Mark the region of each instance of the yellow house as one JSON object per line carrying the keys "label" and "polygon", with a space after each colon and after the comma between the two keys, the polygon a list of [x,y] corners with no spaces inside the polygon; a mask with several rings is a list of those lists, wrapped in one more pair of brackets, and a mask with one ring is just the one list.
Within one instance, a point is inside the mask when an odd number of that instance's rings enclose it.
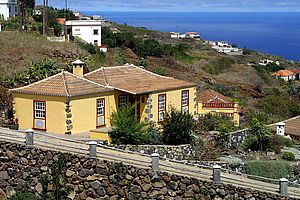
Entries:
{"label": "yellow house", "polygon": [[121,106],[136,103],[137,107],[135,113],[136,117],[142,121],[156,123],[163,120],[168,109],[172,106],[184,112],[188,112],[194,115],[196,114],[196,84],[168,77],[158,75],[150,72],[140,67],[129,65],[110,67],[103,67],[87,74],[83,75],[83,65],[85,64],[80,61],[75,61],[73,68],[73,74],[65,71],[40,81],[23,87],[10,90],[12,94],[14,101],[15,118],[19,118],[19,129],[34,129],[45,132],[65,134],[85,134],[97,139],[108,140],[108,132],[111,126],[110,121],[111,114]]}
{"label": "yellow house", "polygon": [[233,100],[213,90],[206,90],[198,92],[197,97],[198,105],[197,112],[200,116],[204,116],[210,113],[214,115],[224,115],[230,117],[233,121],[236,126],[239,126],[239,112],[238,114],[239,105],[237,102],[233,102]]}

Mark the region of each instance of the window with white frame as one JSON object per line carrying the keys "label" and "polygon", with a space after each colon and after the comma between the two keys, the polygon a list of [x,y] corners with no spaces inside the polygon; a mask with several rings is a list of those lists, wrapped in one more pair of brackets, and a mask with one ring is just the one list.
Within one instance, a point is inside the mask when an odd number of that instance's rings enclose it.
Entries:
{"label": "window with white frame", "polygon": [[127,96],[125,95],[119,95],[118,98],[118,106],[119,108],[123,106],[126,106],[127,104]]}
{"label": "window with white frame", "polygon": [[43,101],[35,101],[34,104],[34,114],[36,119],[45,119],[46,110],[45,109],[45,102]]}
{"label": "window with white frame", "polygon": [[103,98],[99,99],[98,98],[96,104],[97,114],[97,126],[101,126],[105,125],[105,99]]}
{"label": "window with white frame", "polygon": [[165,117],[166,111],[166,94],[160,94],[162,95],[158,95],[158,115],[159,113],[158,119],[159,121],[163,121]]}
{"label": "window with white frame", "polygon": [[188,113],[189,111],[189,92],[188,90],[184,90],[183,92],[182,90],[181,99],[181,107],[182,113]]}
{"label": "window with white frame", "polygon": [[104,99],[98,99],[97,102],[97,115],[104,115],[104,103],[105,105]]}

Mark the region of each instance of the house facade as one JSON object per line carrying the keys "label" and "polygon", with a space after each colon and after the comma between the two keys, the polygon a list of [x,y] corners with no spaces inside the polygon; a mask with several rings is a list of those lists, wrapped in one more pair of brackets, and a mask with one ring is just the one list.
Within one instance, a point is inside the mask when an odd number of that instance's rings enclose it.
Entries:
{"label": "house facade", "polygon": [[17,15],[18,13],[18,1],[16,0],[0,0],[0,20],[3,17],[4,20],[6,20],[10,17],[13,17]]}
{"label": "house facade", "polygon": [[70,35],[81,38],[84,42],[92,44],[98,47],[102,46],[101,45],[101,29],[102,21],[100,20],[70,20],[65,22],[67,32],[66,34],[70,36]]}
{"label": "house facade", "polygon": [[74,63],[73,74],[65,71],[38,82],[23,87],[10,90],[14,100],[14,104],[15,118],[18,118],[20,129],[34,129],[51,133],[72,134],[85,133],[93,138],[103,140],[108,140],[108,132],[111,126],[110,120],[111,114],[119,108],[125,105],[136,104],[135,115],[140,121],[150,123],[158,123],[163,121],[171,106],[194,115],[196,114],[196,84],[158,75],[141,68],[133,65],[129,65],[110,67],[104,67],[84,75],[83,74],[83,64],[78,61]]}
{"label": "house facade", "polygon": [[280,62],[279,61],[275,61],[268,59],[263,59],[259,61],[259,65],[263,66],[267,66],[268,64],[276,62],[274,63],[278,66],[280,66]]}
{"label": "house facade", "polygon": [[233,100],[215,91],[211,90],[206,90],[198,92],[197,97],[198,104],[197,108],[197,112],[200,117],[209,114],[221,116],[226,116],[230,118],[236,126],[239,126],[239,105],[237,102],[233,102]]}
{"label": "house facade", "polygon": [[289,81],[293,81],[296,80],[297,77],[299,77],[299,74],[296,73],[300,71],[298,70],[280,70],[272,74],[272,76],[278,79],[282,79],[287,82]]}

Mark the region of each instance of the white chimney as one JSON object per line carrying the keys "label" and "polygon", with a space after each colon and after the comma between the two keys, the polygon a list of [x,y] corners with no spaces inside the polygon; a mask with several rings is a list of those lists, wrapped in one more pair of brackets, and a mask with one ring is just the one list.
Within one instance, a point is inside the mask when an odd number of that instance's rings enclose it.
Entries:
{"label": "white chimney", "polygon": [[283,122],[278,122],[280,123],[276,123],[277,129],[276,134],[282,136],[286,135],[285,134],[285,123]]}

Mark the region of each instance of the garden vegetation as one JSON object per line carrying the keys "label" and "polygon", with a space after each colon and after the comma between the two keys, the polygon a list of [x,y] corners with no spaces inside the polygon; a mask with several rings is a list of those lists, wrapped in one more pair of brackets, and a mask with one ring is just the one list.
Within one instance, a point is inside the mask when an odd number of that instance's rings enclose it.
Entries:
{"label": "garden vegetation", "polygon": [[173,108],[168,112],[164,121],[161,125],[161,130],[159,130],[155,124],[150,123],[148,124],[139,122],[139,120],[135,117],[134,113],[136,105],[134,105],[121,107],[118,111],[113,112],[111,117],[112,129],[109,133],[111,139],[113,144],[131,144],[135,145],[144,144],[166,144],[170,145],[187,144],[191,143],[193,140],[193,135],[196,127],[193,118],[190,114],[184,114],[177,110]]}

